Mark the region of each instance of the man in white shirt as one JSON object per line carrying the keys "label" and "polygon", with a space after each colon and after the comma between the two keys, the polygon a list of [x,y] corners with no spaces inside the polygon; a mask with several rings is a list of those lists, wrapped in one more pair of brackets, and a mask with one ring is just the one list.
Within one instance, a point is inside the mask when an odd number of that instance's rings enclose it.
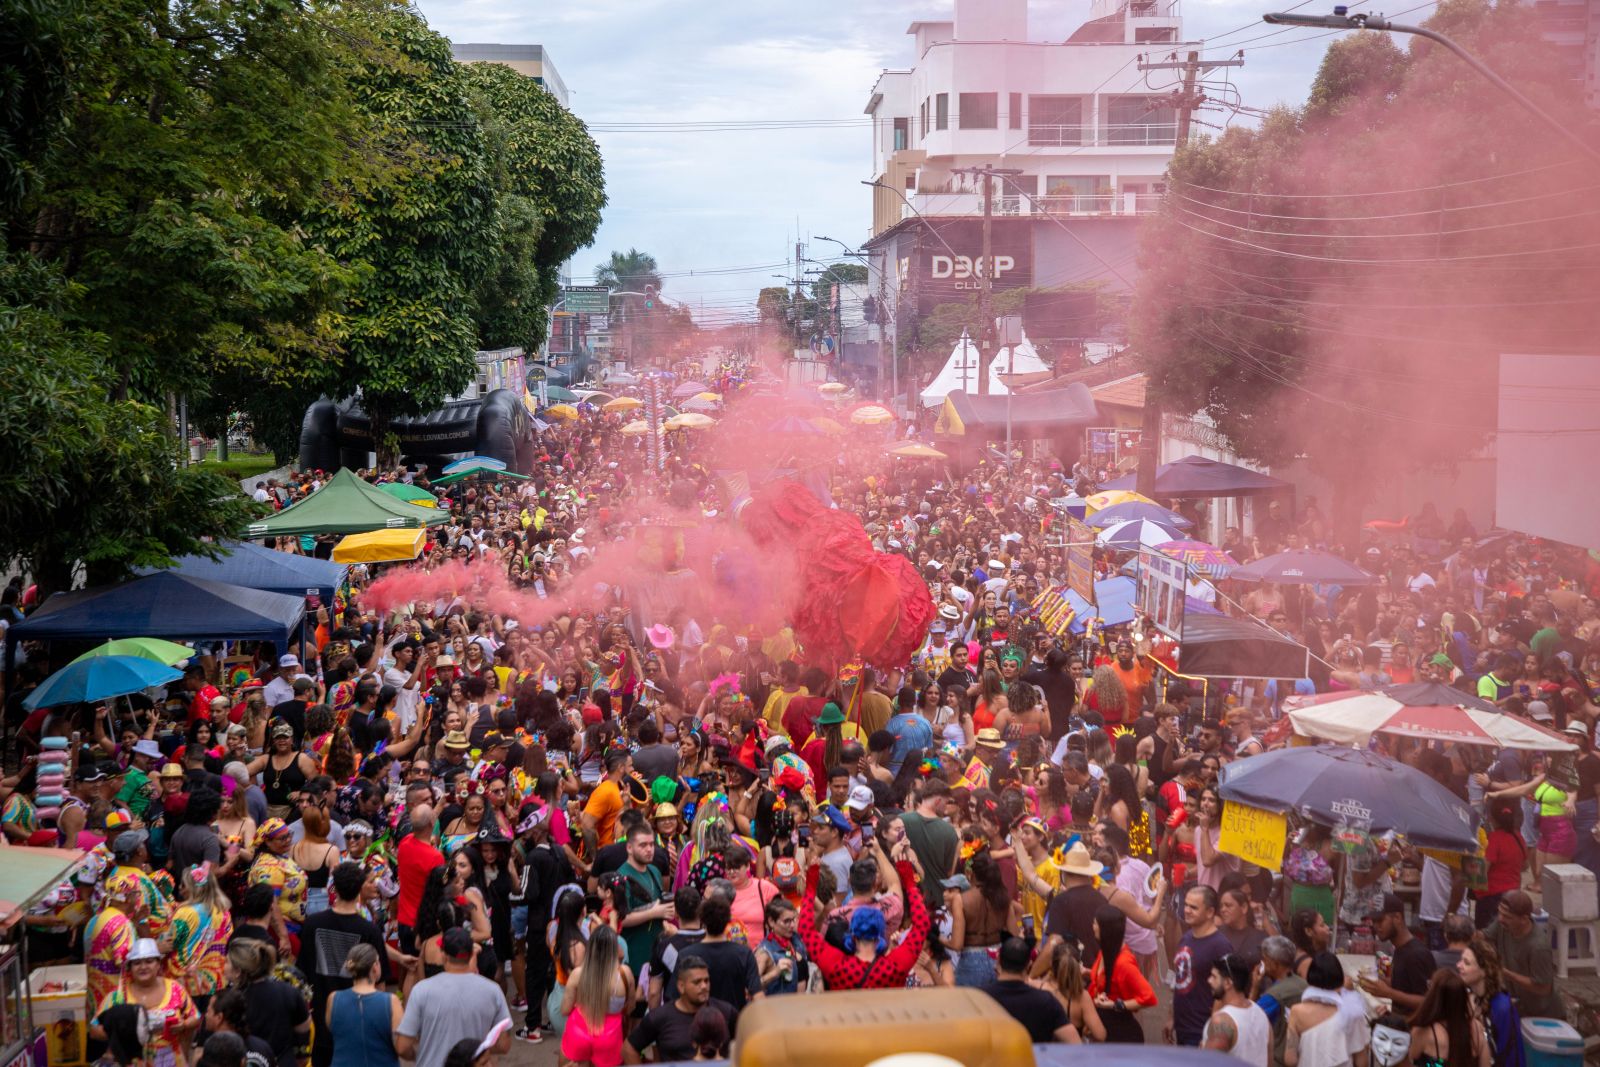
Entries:
{"label": "man in white shirt", "polygon": [[263,482],[258,481],[255,485],[252,497],[257,503],[266,503],[270,502],[270,496]]}
{"label": "man in white shirt", "polygon": [[298,658],[294,653],[286,653],[279,657],[277,675],[262,689],[266,705],[268,709],[294,699],[293,683],[295,679],[305,676]]}

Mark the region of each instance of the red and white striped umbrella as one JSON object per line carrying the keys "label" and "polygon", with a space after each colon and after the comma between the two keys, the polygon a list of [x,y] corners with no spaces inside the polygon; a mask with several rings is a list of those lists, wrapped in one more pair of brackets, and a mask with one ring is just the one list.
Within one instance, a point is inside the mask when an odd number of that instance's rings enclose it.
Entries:
{"label": "red and white striped umbrella", "polygon": [[1506,748],[1545,751],[1574,751],[1578,747],[1560,733],[1498,710],[1494,704],[1438,683],[1408,683],[1371,691],[1329,693],[1284,701],[1296,734],[1348,744],[1364,744],[1376,733]]}

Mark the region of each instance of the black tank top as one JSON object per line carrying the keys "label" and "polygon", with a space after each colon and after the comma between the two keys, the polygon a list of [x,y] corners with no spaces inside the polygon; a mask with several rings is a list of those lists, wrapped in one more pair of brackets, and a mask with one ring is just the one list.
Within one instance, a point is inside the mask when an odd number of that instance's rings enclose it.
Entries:
{"label": "black tank top", "polygon": [[263,790],[268,804],[272,806],[285,806],[289,804],[291,796],[302,789],[307,779],[298,762],[299,754],[294,753],[287,767],[279,771],[274,762],[276,755],[269,757],[269,762],[263,774]]}
{"label": "black tank top", "polygon": [[1059,894],[1051,901],[1046,916],[1046,934],[1076,939],[1080,947],[1080,958],[1086,966],[1091,966],[1099,954],[1099,946],[1094,930],[1094,919],[1096,912],[1107,904],[1106,898],[1091,885],[1077,885]]}

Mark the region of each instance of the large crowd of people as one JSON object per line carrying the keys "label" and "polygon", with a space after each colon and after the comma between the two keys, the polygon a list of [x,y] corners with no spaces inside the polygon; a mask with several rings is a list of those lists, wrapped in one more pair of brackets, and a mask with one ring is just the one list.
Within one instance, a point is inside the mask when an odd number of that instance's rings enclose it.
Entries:
{"label": "large crowd of people", "polygon": [[[530,478],[467,478],[439,492],[450,522],[430,529],[421,569],[459,560],[495,569],[543,611],[536,619],[461,591],[381,611],[362,602],[382,568],[354,568],[348,595],[311,607],[303,646],[204,646],[162,698],[21,709],[65,650],[26,646],[5,706],[23,763],[1,784],[5,843],[87,850],[87,861],[24,920],[31,961],[86,964],[91,1048],[111,1063],[484,1065],[520,1043],[557,1042],[563,1063],[610,1065],[724,1057],[752,1001],[842,990],[963,986],[983,989],[1039,1042],[1170,1042],[1221,1049],[1260,1067],[1414,1062],[1445,1067],[1522,1067],[1519,1016],[1565,1017],[1538,911],[1539,870],[1554,862],[1600,869],[1600,758],[1592,754],[1600,664],[1595,562],[1521,537],[1482,537],[1461,514],[1448,526],[1428,509],[1400,535],[1340,546],[1314,504],[1276,504],[1222,539],[1239,563],[1291,546],[1324,546],[1383,576],[1381,584],[1337,591],[1204,583],[1206,594],[1293,636],[1315,653],[1308,678],[1200,688],[1162,671],[1140,626],[1070,632],[1041,620],[1037,602],[1065,579],[1059,497],[1093,491],[1103,471],[1026,456],[956,468],[884,458],[881,439],[850,436],[819,463],[835,505],[855,513],[877,550],[904,554],[927,580],[936,617],[912,662],[828,667],[810,662],[785,625],[761,625],[707,596],[639,618],[625,582],[596,589],[597,554],[629,540],[646,497],[731,522],[730,490],[706,469],[694,431],[673,434],[659,471],[616,415],[590,411],[542,430]],[[1531,753],[1377,738],[1373,743],[1469,801],[1483,822],[1482,864],[1452,864],[1390,835],[1350,843],[1311,823],[1292,825],[1281,872],[1260,869],[1221,849],[1219,776],[1227,765],[1286,743],[1281,702],[1293,694],[1432,679],[1569,734],[1581,747],[1575,786]],[[255,492],[269,506],[291,505],[326,477],[308,470]],[[34,754],[70,748],[66,782],[44,783]],[[1339,958],[1367,941],[1375,969],[1349,974]],[[362,474],[429,487],[424,471],[386,468]],[[59,814],[40,820],[41,787],[64,784]],[[289,537],[277,549],[327,555],[324,540]],[[36,607],[17,583],[3,597],[8,612]]]}

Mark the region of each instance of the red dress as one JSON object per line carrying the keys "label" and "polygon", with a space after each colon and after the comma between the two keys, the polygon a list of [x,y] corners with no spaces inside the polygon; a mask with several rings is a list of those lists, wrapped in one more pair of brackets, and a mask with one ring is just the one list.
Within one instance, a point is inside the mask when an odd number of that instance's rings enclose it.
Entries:
{"label": "red dress", "polygon": [[908,861],[896,864],[911,920],[911,930],[900,945],[880,955],[870,964],[829,944],[815,928],[815,900],[819,868],[812,868],[808,875],[805,898],[800,907],[798,929],[811,959],[819,965],[828,991],[903,987],[924,943],[930,923],[922,893],[918,891],[915,873]]}

